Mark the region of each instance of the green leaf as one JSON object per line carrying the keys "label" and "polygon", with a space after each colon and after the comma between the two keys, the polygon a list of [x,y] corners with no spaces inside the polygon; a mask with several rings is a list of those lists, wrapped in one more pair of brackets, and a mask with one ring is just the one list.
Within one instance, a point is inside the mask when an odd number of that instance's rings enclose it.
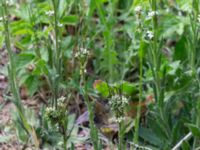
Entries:
{"label": "green leaf", "polygon": [[131,95],[137,92],[137,86],[134,84],[126,81],[122,81],[124,82],[118,83],[116,84],[116,88],[121,89],[123,94],[127,95]]}
{"label": "green leaf", "polygon": [[187,123],[186,126],[187,126],[194,136],[199,137],[200,137],[200,128],[193,124],[191,124]]}
{"label": "green leaf", "polygon": [[146,141],[156,146],[161,146],[163,142],[164,141],[160,141],[163,139],[161,139],[157,136],[156,135],[151,129],[145,128],[140,128],[139,131],[139,136],[141,137]]}
{"label": "green leaf", "polygon": [[17,60],[16,61],[17,69],[24,68],[24,66],[25,66],[31,62],[35,57],[36,56],[30,53],[21,53],[23,54],[19,54]]}
{"label": "green leaf", "polygon": [[183,150],[191,150],[193,148],[191,148],[189,143],[186,141],[184,141],[181,146]]}
{"label": "green leaf", "polygon": [[78,23],[79,19],[79,17],[75,15],[69,15],[64,17],[63,17],[61,21],[61,23],[69,25],[73,25],[74,26]]}
{"label": "green leaf", "polygon": [[20,20],[18,21],[16,21],[11,24],[12,33],[15,35],[21,35],[28,34],[33,35],[34,34],[34,30],[33,32],[31,25],[27,22]]}
{"label": "green leaf", "polygon": [[38,60],[35,64],[35,68],[33,72],[31,73],[34,75],[47,75],[48,73],[47,64],[45,60],[42,59]]}
{"label": "green leaf", "polygon": [[170,75],[175,75],[177,70],[180,66],[180,61],[176,61],[174,62],[169,65],[171,68],[169,72]]}
{"label": "green leaf", "polygon": [[98,83],[98,81],[94,83],[94,88],[104,97],[108,97],[109,95],[109,88],[107,83],[103,81],[100,81],[100,79]]}
{"label": "green leaf", "polygon": [[35,76],[30,76],[30,78],[29,76],[25,82],[26,86],[27,86],[29,95],[32,96],[37,90],[39,85],[39,81],[37,77]]}
{"label": "green leaf", "polygon": [[185,37],[186,36],[182,36],[182,37],[176,44],[174,53],[173,58],[174,60],[178,60],[185,61],[186,60],[188,56],[187,55],[187,50],[186,45],[187,41]]}

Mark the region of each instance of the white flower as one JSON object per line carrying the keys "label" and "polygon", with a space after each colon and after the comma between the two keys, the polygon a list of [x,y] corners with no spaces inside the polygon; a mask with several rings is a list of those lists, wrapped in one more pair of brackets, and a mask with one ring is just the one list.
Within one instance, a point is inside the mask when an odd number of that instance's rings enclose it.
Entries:
{"label": "white flower", "polygon": [[153,39],[154,35],[155,34],[151,31],[147,31],[147,36],[150,40]]}
{"label": "white flower", "polygon": [[64,102],[66,98],[67,97],[61,96],[59,99],[58,97],[58,101],[62,102],[63,104]]}
{"label": "white flower", "polygon": [[140,6],[136,6],[138,7],[134,7],[136,8],[134,9],[137,14],[141,13],[142,9],[142,7]]}
{"label": "white flower", "polygon": [[90,54],[89,53],[89,51],[88,50],[84,48],[80,48],[80,50],[81,54],[86,55]]}
{"label": "white flower", "polygon": [[58,23],[57,27],[58,26],[59,27],[63,27],[63,24],[62,23]]}
{"label": "white flower", "polygon": [[3,17],[0,17],[0,21],[4,20],[3,19]]}
{"label": "white flower", "polygon": [[64,105],[64,104],[66,97],[62,96],[61,97],[57,99],[57,103],[58,107],[63,107]]}
{"label": "white flower", "polygon": [[49,114],[55,111],[55,109],[51,107],[46,107],[46,111],[45,109],[47,115],[48,114]]}
{"label": "white flower", "polygon": [[80,48],[80,51],[76,52],[75,54],[75,58],[81,57],[85,57],[85,56],[89,55],[89,51],[88,50],[84,48]]}
{"label": "white flower", "polygon": [[156,11],[152,11],[148,12],[148,14],[147,19],[151,19],[153,16],[158,15],[158,12]]}
{"label": "white flower", "polygon": [[108,121],[119,123],[124,120],[125,120],[125,117],[121,116],[119,117],[113,117]]}
{"label": "white flower", "polygon": [[117,95],[112,96],[110,100],[109,99],[109,104],[111,108],[112,111],[122,114],[120,113],[123,113],[124,109],[127,105],[128,104],[128,100],[125,96],[116,94]]}
{"label": "white flower", "polygon": [[122,104],[125,104],[123,105],[128,104],[128,99],[126,97],[122,96],[121,98]]}
{"label": "white flower", "polygon": [[78,58],[80,54],[81,53],[77,52],[75,54],[75,58]]}
{"label": "white flower", "polygon": [[50,10],[44,13],[50,17],[54,15],[54,11]]}

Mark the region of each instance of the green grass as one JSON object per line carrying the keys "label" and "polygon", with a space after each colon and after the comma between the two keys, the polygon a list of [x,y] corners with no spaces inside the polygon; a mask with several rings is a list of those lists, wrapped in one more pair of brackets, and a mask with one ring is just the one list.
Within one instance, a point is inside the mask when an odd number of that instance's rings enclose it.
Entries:
{"label": "green grass", "polygon": [[[1,0],[0,46],[8,51],[9,62],[6,67],[9,76],[10,90],[12,94],[12,101],[16,107],[17,115],[13,119],[16,124],[15,129],[20,143],[42,148],[49,147],[56,149],[75,149],[76,144],[91,144],[95,150],[99,150],[106,146],[115,147],[121,149],[140,147],[147,149],[162,149],[166,150],[178,147],[186,150],[200,148],[200,56],[199,45],[200,39],[199,35],[200,27],[200,0],[182,0],[172,1],[164,0],[160,1],[152,0],[77,0],[51,0],[41,1],[37,0],[25,1],[12,0],[12,2]],[[45,98],[46,104],[41,104],[39,114],[26,108],[22,103],[20,92],[20,87],[25,87],[30,98],[37,97],[43,90],[49,94]],[[78,125],[74,122],[80,115],[82,109],[88,112],[88,119],[89,125]],[[80,138],[78,130],[88,128],[90,135]],[[125,96],[129,101],[126,107],[119,107],[122,100]],[[58,100],[64,95],[65,99],[62,108]],[[52,112],[45,116],[47,109],[52,107]],[[116,95],[120,95],[121,99],[112,100]],[[115,121],[120,117],[124,118],[124,121]],[[77,115],[74,119],[70,119],[71,114]],[[112,135],[113,130],[119,134]],[[20,54],[14,53],[16,49]],[[78,106],[82,102],[82,108]]]}

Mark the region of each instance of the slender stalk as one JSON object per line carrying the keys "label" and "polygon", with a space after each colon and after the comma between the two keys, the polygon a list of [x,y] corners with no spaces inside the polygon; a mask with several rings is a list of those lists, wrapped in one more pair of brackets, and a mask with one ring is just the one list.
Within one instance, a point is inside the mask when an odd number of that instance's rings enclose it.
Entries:
{"label": "slender stalk", "polygon": [[56,75],[54,75],[52,83],[53,89],[53,104],[56,109],[57,107],[57,100],[59,93],[59,83],[61,79],[62,75],[61,70],[62,72],[61,59],[62,55],[59,36],[58,20],[59,18],[58,13],[58,9],[59,1],[57,0],[52,0],[53,7],[54,13],[54,21],[53,25],[54,25],[55,43],[55,50],[54,52],[55,56],[55,60],[53,65],[53,69],[57,70],[56,71]]}
{"label": "slender stalk", "polygon": [[16,73],[16,69],[13,53],[11,48],[10,37],[9,25],[8,14],[8,10],[7,5],[5,1],[1,0],[1,5],[2,3],[3,9],[1,11],[3,18],[3,23],[5,31],[5,38],[6,48],[8,52],[9,58],[10,64],[9,62],[8,69],[9,74],[11,89],[12,91],[15,99],[14,102],[18,109],[22,112],[23,109],[22,108],[21,100],[19,92],[19,89],[17,85]]}
{"label": "slender stalk", "polygon": [[[157,107],[159,112],[160,117],[163,122],[163,124],[165,127],[167,136],[170,138],[170,131],[171,133],[169,126],[168,121],[165,115],[164,110],[164,103],[165,87],[161,85],[165,83],[162,82],[165,80],[165,77],[161,78],[160,76],[161,68],[161,64],[162,56],[161,51],[159,47],[158,40],[159,40],[158,33],[158,27],[157,8],[157,1],[155,0],[151,0],[150,3],[152,10],[155,13],[153,17],[153,31],[154,35],[153,40],[150,44],[150,49],[151,69],[153,75],[154,83],[153,87],[154,93],[155,98]],[[163,71],[163,76],[165,76],[165,71]]]}
{"label": "slender stalk", "polygon": [[63,146],[64,150],[67,150],[67,140],[65,135],[63,135]]}
{"label": "slender stalk", "polygon": [[139,131],[139,124],[141,112],[141,108],[142,96],[142,91],[143,91],[142,87],[143,81],[142,82],[143,78],[142,79],[143,71],[143,55],[142,57],[143,53],[143,47],[141,47],[138,53],[139,53],[140,67],[140,75],[139,80],[140,78],[139,83],[139,102],[137,108],[137,113],[135,123],[135,128],[134,141],[133,139],[134,143],[138,143]]}
{"label": "slender stalk", "polygon": [[88,95],[86,81],[85,76],[83,73],[82,77],[84,88],[84,97],[88,111],[89,115],[89,119],[90,133],[91,139],[95,150],[100,150],[100,146],[101,147],[99,142],[98,131],[95,125],[94,120],[94,116],[95,118],[93,108],[94,104],[89,101]]}
{"label": "slender stalk", "polygon": [[[37,32],[34,32],[34,36],[35,46],[34,51],[35,49],[35,53],[37,57],[37,58],[41,58],[41,56],[39,44],[39,39],[37,35]],[[29,13],[29,17],[31,26],[32,26],[33,30],[37,30],[35,28],[36,22],[35,21],[36,17],[34,16],[31,4],[30,5],[29,7],[28,5],[28,9],[27,7]]]}
{"label": "slender stalk", "polygon": [[123,136],[123,119],[119,124],[119,131],[118,135],[119,139],[119,148],[118,146],[119,150],[123,150],[124,145],[123,147],[124,143]]}

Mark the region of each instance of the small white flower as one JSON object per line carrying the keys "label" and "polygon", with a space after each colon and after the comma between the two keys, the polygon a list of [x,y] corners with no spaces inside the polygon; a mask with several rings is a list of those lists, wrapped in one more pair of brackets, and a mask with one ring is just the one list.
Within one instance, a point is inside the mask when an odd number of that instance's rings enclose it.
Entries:
{"label": "small white flower", "polygon": [[57,103],[58,107],[63,107],[64,105],[64,104],[66,97],[62,96],[61,97],[57,99]]}
{"label": "small white flower", "polygon": [[46,107],[46,111],[45,109],[46,113],[46,114],[50,114],[50,113],[55,111],[55,109],[51,107]]}
{"label": "small white flower", "polygon": [[152,11],[148,12],[148,14],[147,19],[151,19],[152,18],[156,15],[158,15],[158,12],[156,11]]}
{"label": "small white flower", "polygon": [[3,17],[0,17],[0,23],[3,19]]}
{"label": "small white flower", "polygon": [[151,31],[147,31],[147,36],[150,40],[153,39],[154,35],[155,34]]}
{"label": "small white flower", "polygon": [[121,100],[122,98],[122,104],[125,104],[123,105],[128,104],[128,99],[126,97],[122,96]]}
{"label": "small white flower", "polygon": [[58,97],[58,101],[62,102],[63,103],[65,101],[66,97],[62,96],[59,98]]}
{"label": "small white flower", "polygon": [[85,57],[85,56],[89,55],[89,51],[88,50],[84,48],[80,48],[80,50],[79,51],[75,53],[75,58],[81,57]]}
{"label": "small white flower", "polygon": [[80,48],[80,50],[81,54],[85,55],[89,54],[89,51],[88,50],[84,48]]}
{"label": "small white flower", "polygon": [[50,17],[54,15],[54,11],[50,10],[44,13]]}
{"label": "small white flower", "polygon": [[124,119],[125,121],[125,117],[122,116],[115,119],[117,120],[114,120],[118,123],[121,123]]}
{"label": "small white flower", "polygon": [[134,9],[137,14],[140,14],[142,10],[142,7],[140,6],[136,6],[138,7],[134,7],[136,8]]}
{"label": "small white flower", "polygon": [[63,24],[62,23],[58,23],[57,27],[58,26],[59,27],[63,27]]}
{"label": "small white flower", "polygon": [[75,54],[75,58],[78,58],[80,54],[81,53],[77,52]]}

